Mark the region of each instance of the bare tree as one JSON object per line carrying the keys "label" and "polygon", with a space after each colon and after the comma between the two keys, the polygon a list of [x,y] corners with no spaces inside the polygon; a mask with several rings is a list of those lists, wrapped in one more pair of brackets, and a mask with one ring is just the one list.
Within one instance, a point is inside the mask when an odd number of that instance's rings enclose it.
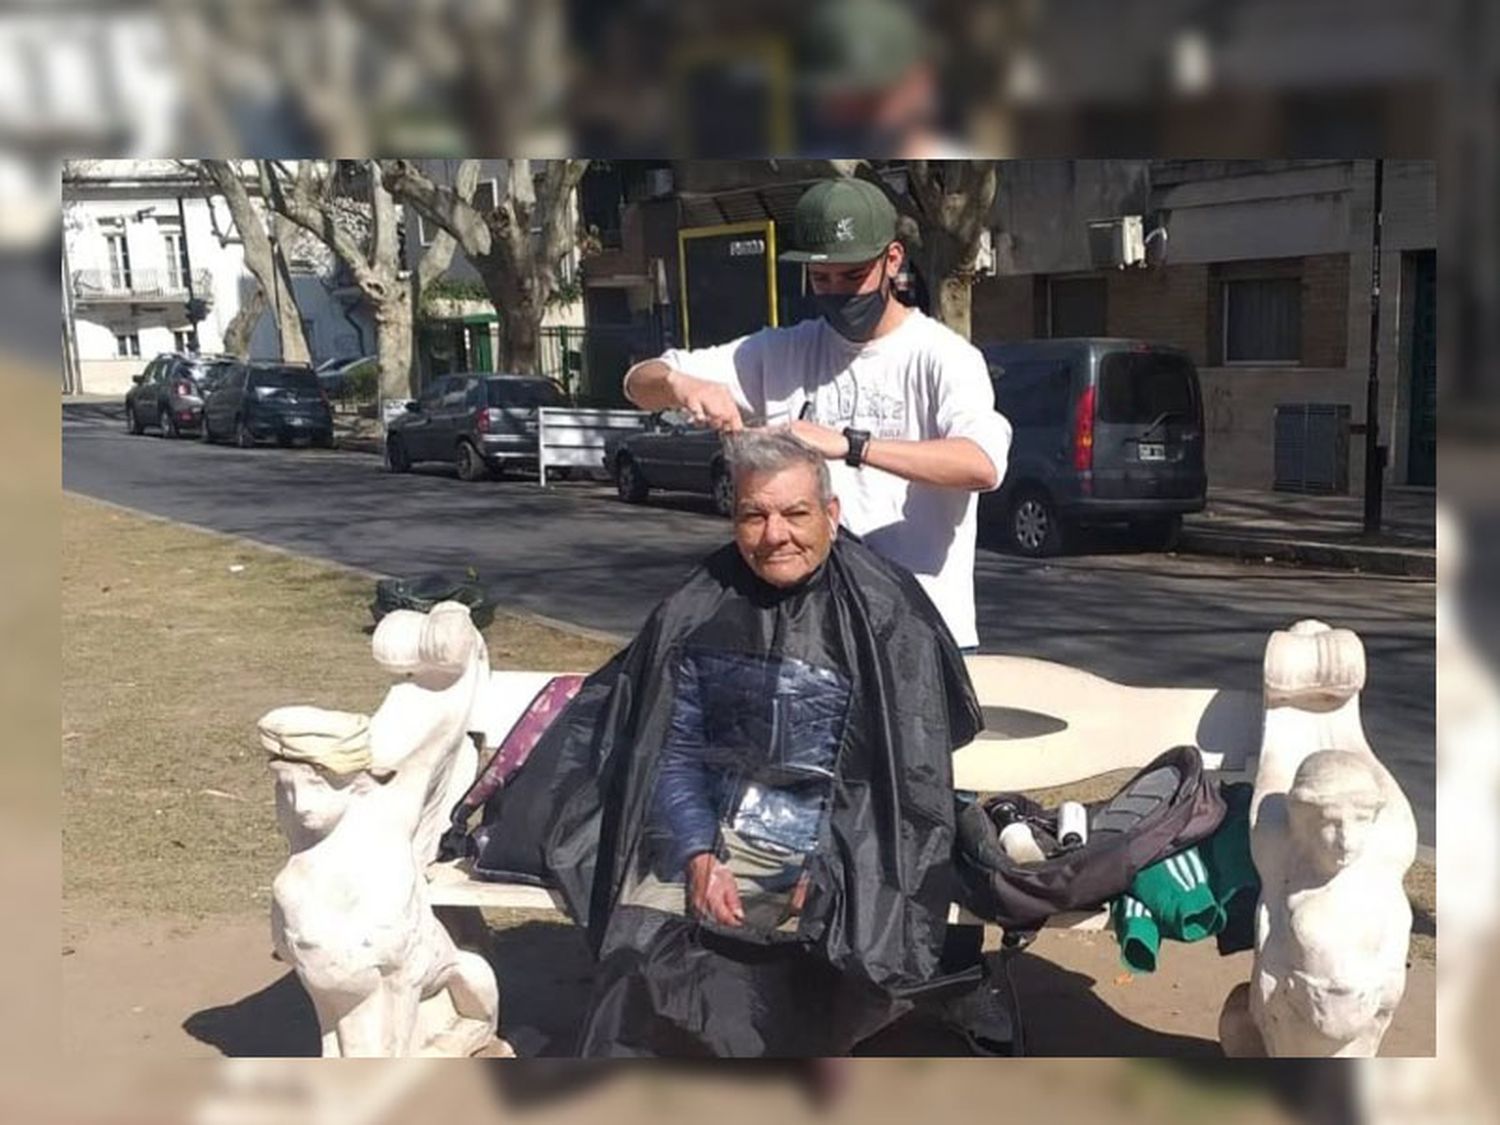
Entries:
{"label": "bare tree", "polygon": [[[263,296],[270,294],[272,313],[278,325],[282,359],[288,362],[308,362],[310,358],[288,268],[280,246],[284,240],[275,214],[267,215],[265,222],[251,199],[238,162],[227,160],[204,160],[197,163],[202,174],[214,185],[225,200],[235,227],[243,245],[245,264],[260,286]],[[268,231],[268,220],[277,236],[274,241]]]}
{"label": "bare tree", "polygon": [[[375,322],[381,394],[385,398],[407,398],[414,389],[413,327],[418,289],[448,267],[455,245],[451,237],[434,241],[419,263],[415,285],[402,275],[400,246],[401,232],[396,204],[373,164],[349,161],[340,165],[330,162],[300,161],[294,173],[277,161],[258,161],[261,189],[275,211],[323,241],[346,268],[371,308]],[[471,197],[477,178],[478,162],[468,161],[461,167],[455,192],[462,201]]]}
{"label": "bare tree", "polygon": [[971,300],[978,252],[999,185],[997,165],[994,160],[919,160],[906,164],[907,192],[895,193],[869,161],[830,161],[839,174],[871,180],[885,190],[902,216],[900,231],[934,299],[937,313],[943,323],[968,339],[971,332]]}
{"label": "bare tree", "polygon": [[557,290],[561,260],[573,249],[576,237],[574,195],[588,160],[551,160],[540,162],[521,159],[505,161],[505,173],[499,177],[493,208],[481,211],[452,187],[438,182],[410,160],[380,161],[385,188],[430,223],[451,235],[477,272],[498,314],[501,329],[499,347],[501,369],[528,372],[537,371],[541,322],[548,302]]}

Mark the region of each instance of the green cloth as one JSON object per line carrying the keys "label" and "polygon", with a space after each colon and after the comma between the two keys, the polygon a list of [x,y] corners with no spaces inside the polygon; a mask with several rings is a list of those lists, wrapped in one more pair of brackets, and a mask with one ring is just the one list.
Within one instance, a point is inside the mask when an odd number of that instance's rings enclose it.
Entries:
{"label": "green cloth", "polygon": [[[1231,924],[1241,928],[1250,921],[1243,896],[1248,894],[1252,904],[1259,891],[1259,879],[1250,854],[1249,809],[1253,788],[1246,783],[1221,787],[1227,814],[1212,837],[1139,871],[1128,892],[1111,903],[1111,916],[1123,963],[1136,972],[1154,972],[1162,937],[1189,942],[1220,934]],[[1221,939],[1221,952],[1227,951]]]}
{"label": "green cloth", "polygon": [[1134,971],[1147,974],[1155,970],[1160,941],[1160,933],[1156,920],[1139,900],[1127,893],[1114,900],[1111,908],[1113,924],[1121,952],[1122,963]]}

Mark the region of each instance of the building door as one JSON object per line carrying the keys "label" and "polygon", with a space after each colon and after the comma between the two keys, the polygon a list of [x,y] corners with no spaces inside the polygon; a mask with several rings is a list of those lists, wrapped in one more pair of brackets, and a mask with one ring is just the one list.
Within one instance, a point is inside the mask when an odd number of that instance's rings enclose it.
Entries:
{"label": "building door", "polygon": [[1424,251],[1413,256],[1414,276],[1410,363],[1410,408],[1407,482],[1416,485],[1436,486],[1436,421],[1437,405],[1436,350],[1436,251]]}
{"label": "building door", "polygon": [[480,372],[492,372],[494,367],[489,323],[466,324],[466,353],[469,358],[469,370]]}

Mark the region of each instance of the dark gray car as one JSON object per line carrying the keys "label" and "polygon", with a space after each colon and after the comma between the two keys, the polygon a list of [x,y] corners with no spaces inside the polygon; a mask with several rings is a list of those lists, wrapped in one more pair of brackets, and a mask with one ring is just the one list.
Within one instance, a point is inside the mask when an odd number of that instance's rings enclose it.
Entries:
{"label": "dark gray car", "polygon": [[311,366],[268,363],[236,363],[219,379],[205,400],[202,436],[206,443],[229,438],[242,448],[251,448],[263,439],[273,439],[283,446],[302,441],[327,448],[333,445],[332,411]]}
{"label": "dark gray car", "polygon": [[678,411],[667,411],[654,415],[646,430],[610,440],[606,445],[605,468],[614,480],[621,498],[632,503],[644,502],[652,489],[694,492],[711,496],[716,510],[725,515],[730,514],[733,504],[733,487],[718,432],[713,429],[690,424],[686,415]]}
{"label": "dark gray car", "polygon": [[406,410],[388,423],[385,447],[386,466],[391,472],[406,472],[416,462],[437,461],[455,464],[462,480],[478,481],[512,466],[537,465],[537,409],[567,405],[566,395],[556,382],[539,376],[464,373],[438,376]]}
{"label": "dark gray car", "polygon": [[1175,541],[1183,514],[1202,510],[1207,500],[1202,405],[1198,375],[1190,359],[1182,350],[1140,341],[1085,337],[980,345],[994,381],[996,409],[1008,418],[1015,433],[1002,489],[981,498],[980,526],[999,530],[1006,544],[1028,556],[1050,555],[1062,551],[1070,528],[1089,524],[1126,523],[1159,546],[1168,547]]}

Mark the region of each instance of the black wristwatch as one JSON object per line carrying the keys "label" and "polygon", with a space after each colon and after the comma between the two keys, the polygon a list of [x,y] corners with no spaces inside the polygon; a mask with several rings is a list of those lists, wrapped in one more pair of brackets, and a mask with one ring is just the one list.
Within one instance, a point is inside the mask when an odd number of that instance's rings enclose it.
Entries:
{"label": "black wristwatch", "polygon": [[849,446],[844,459],[849,466],[857,468],[863,465],[868,444],[871,436],[869,432],[852,428],[844,428],[843,433]]}

